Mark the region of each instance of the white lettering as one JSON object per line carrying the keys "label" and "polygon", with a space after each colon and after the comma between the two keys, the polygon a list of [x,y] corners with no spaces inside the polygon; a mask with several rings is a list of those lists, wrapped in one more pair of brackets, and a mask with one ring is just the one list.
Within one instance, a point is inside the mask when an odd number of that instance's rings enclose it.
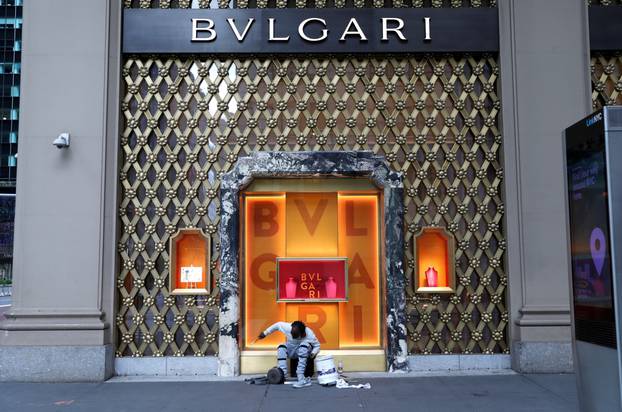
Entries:
{"label": "white lettering", "polygon": [[[324,19],[316,18],[309,18],[302,21],[298,27],[298,33],[302,39],[311,42],[318,42],[326,39],[328,35],[328,31],[326,28],[326,22]],[[307,24],[314,21],[322,24],[324,28],[320,37],[315,38],[307,36],[304,30]]]}
{"label": "white lettering", "polygon": [[[404,26],[404,21],[399,18],[382,18],[382,36],[381,41],[388,41],[388,32],[392,32],[396,34],[401,40],[407,40],[401,31]],[[389,21],[393,22],[397,22],[397,27],[393,27],[389,28],[388,25]]]}
{"label": "white lettering", "polygon": [[[196,19],[192,18],[192,41],[194,42],[203,41],[207,42],[212,41],[217,38],[216,32],[212,29],[214,28],[214,24],[213,20],[209,19]],[[208,32],[210,36],[206,37],[199,37],[199,32]],[[199,23],[206,23],[209,25],[206,27],[199,27]]]}
{"label": "white lettering", "polygon": [[239,42],[242,42],[246,36],[251,26],[255,20],[254,18],[249,18],[247,23],[242,33],[241,34],[235,24],[235,19],[231,18],[227,18],[227,21],[231,28],[235,36]]}
{"label": "white lettering", "polygon": [[283,41],[287,42],[289,39],[289,35],[284,37],[276,37],[274,29],[275,18],[268,18],[269,26],[269,41]]}
{"label": "white lettering", "polygon": [[428,41],[432,40],[431,37],[431,31],[430,24],[431,18],[429,17],[424,17],[425,31],[425,36],[424,40]]}
{"label": "white lettering", "polygon": [[[297,31],[299,38],[306,42],[313,43],[325,41],[331,32],[325,18],[311,17],[298,22]],[[211,42],[217,40],[217,31],[214,19],[203,18],[192,18],[192,31],[191,42]],[[380,41],[385,42],[390,40],[389,36],[393,36],[392,40],[398,39],[403,42],[408,40],[404,32],[406,24],[404,18],[392,17],[381,17],[381,34]],[[345,42],[352,37],[355,43],[357,38],[361,43],[368,41],[368,37],[356,17],[350,17],[339,38],[339,42]],[[242,27],[238,26],[240,19],[236,22],[236,18],[230,17],[224,19],[238,42],[243,43],[248,36],[257,18],[253,17],[246,17]],[[267,18],[268,26],[268,42],[288,42],[293,32],[277,33],[277,18],[271,17]],[[424,41],[432,41],[431,28],[431,17],[423,17],[424,29]],[[290,30],[286,28],[278,27],[284,30]]]}
{"label": "white lettering", "polygon": [[[362,41],[367,41],[367,39],[356,18],[351,18],[349,21],[347,26],[339,40],[340,41],[346,41],[345,36],[355,35],[359,36],[361,42]],[[351,30],[351,26],[354,26],[354,30]]]}

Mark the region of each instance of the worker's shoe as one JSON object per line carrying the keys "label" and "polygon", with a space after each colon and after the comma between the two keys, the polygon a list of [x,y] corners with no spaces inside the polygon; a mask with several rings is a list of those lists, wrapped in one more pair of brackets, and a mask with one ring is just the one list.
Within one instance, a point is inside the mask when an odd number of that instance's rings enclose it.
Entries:
{"label": "worker's shoe", "polygon": [[295,388],[301,388],[308,387],[312,385],[311,380],[312,379],[308,377],[304,377],[300,379],[299,378],[297,382],[292,385]]}

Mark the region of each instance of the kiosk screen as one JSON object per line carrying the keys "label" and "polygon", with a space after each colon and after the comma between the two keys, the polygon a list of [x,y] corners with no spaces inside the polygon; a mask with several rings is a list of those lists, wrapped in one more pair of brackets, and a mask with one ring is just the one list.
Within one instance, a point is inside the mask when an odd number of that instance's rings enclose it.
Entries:
{"label": "kiosk screen", "polygon": [[600,124],[592,124],[588,121],[568,129],[566,135],[566,145],[571,247],[575,325],[576,339],[615,348],[615,330],[613,310],[612,281],[608,218],[608,202],[604,135],[601,119]]}

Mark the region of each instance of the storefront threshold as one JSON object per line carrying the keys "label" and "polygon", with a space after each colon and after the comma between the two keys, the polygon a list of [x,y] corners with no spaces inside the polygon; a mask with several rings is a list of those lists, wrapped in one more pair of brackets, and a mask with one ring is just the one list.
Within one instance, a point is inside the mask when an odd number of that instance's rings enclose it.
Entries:
{"label": "storefront threshold", "polygon": [[[343,350],[321,351],[325,355],[333,355],[336,365],[341,359],[346,373],[361,376],[376,377],[445,375],[511,373],[511,356],[506,354],[486,355],[412,355],[408,357],[409,373],[386,373],[386,362],[384,350],[378,349],[370,350]],[[114,381],[165,379],[172,380],[239,380],[245,375],[263,374],[277,363],[274,350],[241,351],[241,369],[242,377],[217,377],[218,358],[213,356],[201,357],[164,357],[116,358],[114,362],[115,374]]]}
{"label": "storefront threshold", "polygon": [[[386,371],[386,359],[384,350],[380,349],[356,349],[352,350],[322,350],[319,355],[332,355],[336,365],[341,361],[345,372],[382,372]],[[241,351],[241,374],[251,374],[264,373],[268,370],[276,365],[276,349],[274,350],[263,350]]]}
{"label": "storefront threshold", "polygon": [[442,371],[461,371],[484,370],[511,370],[511,355],[504,354],[484,355],[472,354],[474,355],[412,355],[408,357],[408,364],[411,372]]}

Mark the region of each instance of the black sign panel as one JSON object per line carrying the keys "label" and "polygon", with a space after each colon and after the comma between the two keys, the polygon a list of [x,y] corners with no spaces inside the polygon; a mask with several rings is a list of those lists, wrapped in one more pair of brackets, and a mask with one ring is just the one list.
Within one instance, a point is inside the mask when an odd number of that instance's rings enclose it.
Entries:
{"label": "black sign panel", "polygon": [[622,7],[602,6],[592,6],[588,8],[589,12],[590,49],[593,51],[617,51],[622,49]]}
{"label": "black sign panel", "polygon": [[232,9],[210,10],[177,9],[173,10],[142,9],[128,9],[124,10],[123,49],[124,53],[297,53],[399,53],[422,52],[494,52],[499,50],[498,15],[497,8],[415,9],[387,9]]}

